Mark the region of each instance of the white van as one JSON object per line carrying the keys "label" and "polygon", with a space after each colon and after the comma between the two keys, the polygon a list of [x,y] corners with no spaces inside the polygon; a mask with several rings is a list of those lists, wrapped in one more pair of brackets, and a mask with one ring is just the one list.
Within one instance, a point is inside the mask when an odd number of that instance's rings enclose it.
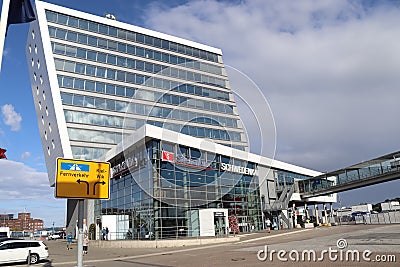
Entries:
{"label": "white van", "polygon": [[47,246],[41,241],[29,240],[8,240],[0,242],[0,264],[6,263],[17,262],[28,262],[29,254],[30,250],[30,263],[35,264],[42,260],[47,259],[49,255]]}

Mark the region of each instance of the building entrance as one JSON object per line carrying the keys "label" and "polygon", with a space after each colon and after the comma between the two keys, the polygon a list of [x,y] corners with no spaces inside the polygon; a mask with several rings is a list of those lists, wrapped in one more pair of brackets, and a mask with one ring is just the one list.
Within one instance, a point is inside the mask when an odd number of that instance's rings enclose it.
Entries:
{"label": "building entrance", "polygon": [[215,235],[217,236],[226,235],[227,231],[226,219],[225,218],[225,214],[222,210],[222,212],[214,212],[214,223]]}

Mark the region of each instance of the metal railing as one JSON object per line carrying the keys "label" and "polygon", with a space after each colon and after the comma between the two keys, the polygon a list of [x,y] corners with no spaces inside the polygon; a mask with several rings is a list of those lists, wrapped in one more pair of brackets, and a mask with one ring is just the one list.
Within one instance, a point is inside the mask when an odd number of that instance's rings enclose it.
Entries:
{"label": "metal railing", "polygon": [[400,166],[399,161],[396,157],[392,159],[387,159],[379,161],[373,160],[334,172],[303,180],[298,181],[299,187],[299,192],[304,198],[332,193],[340,192],[374,184],[400,178]]}

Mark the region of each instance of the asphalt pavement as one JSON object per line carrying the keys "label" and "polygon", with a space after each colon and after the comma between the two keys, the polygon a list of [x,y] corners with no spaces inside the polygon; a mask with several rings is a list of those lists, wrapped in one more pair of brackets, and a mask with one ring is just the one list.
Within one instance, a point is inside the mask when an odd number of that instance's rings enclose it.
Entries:
{"label": "asphalt pavement", "polygon": [[[230,242],[219,244],[199,246],[189,246],[174,248],[104,248],[89,246],[89,253],[83,256],[83,263],[84,267],[123,266],[157,266],[161,267],[178,266],[196,267],[201,266],[294,266],[350,266],[400,266],[400,224],[390,225],[354,225],[323,227],[304,229],[277,230],[270,233],[258,232],[240,235],[240,241]],[[53,240],[44,242],[49,248],[50,260],[36,266],[77,266],[77,248],[74,242],[72,250],[67,250],[65,240]]]}

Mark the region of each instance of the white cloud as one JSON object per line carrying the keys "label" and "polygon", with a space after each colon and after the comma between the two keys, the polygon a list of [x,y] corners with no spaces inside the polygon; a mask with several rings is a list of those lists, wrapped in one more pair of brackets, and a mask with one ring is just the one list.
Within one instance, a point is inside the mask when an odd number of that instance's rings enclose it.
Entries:
{"label": "white cloud", "polygon": [[11,160],[0,160],[0,167],[1,171],[0,180],[1,187],[0,188],[0,199],[7,200],[37,199],[39,199],[46,201],[49,199],[54,199],[54,189],[50,188],[47,173],[43,172],[38,172],[30,167],[20,162],[16,162]]}
{"label": "white cloud", "polygon": [[25,159],[29,157],[30,157],[31,153],[29,152],[23,152],[21,156],[21,159]]}
{"label": "white cloud", "polygon": [[0,209],[1,213],[11,213],[16,214],[20,212],[29,212],[35,218],[43,219],[46,227],[50,227],[54,221],[56,226],[65,226],[65,199],[58,199],[54,198],[54,188],[50,187],[49,185],[47,173],[43,172],[39,172],[32,168],[20,162],[16,162],[11,160],[0,160],[0,168],[1,172],[0,179]]}
{"label": "white cloud", "polygon": [[[400,128],[396,122],[396,113],[400,96],[399,84],[400,54],[398,46],[400,42],[400,6],[392,1],[376,1],[367,4],[363,1],[289,1],[257,0],[228,2],[213,0],[191,1],[179,7],[154,6],[146,15],[146,27],[217,47],[222,49],[224,62],[242,71],[255,81],[265,95],[271,107],[277,127],[277,144],[276,159],[322,171],[331,171],[398,150],[398,139]],[[377,201],[398,196],[395,189],[398,181],[343,193],[346,204],[355,204],[361,200]],[[368,197],[377,194],[375,198]]]}
{"label": "white cloud", "polygon": [[224,62],[244,72],[257,83],[270,103],[277,127],[277,158],[286,161],[322,171],[336,169],[395,150],[400,129],[393,121],[398,104],[396,100],[400,98],[399,84],[400,54],[397,45],[400,41],[400,8],[393,6],[389,7],[376,3],[379,6],[366,7],[355,1],[242,1],[233,3],[220,1],[206,0],[204,1],[192,1],[182,6],[169,9],[164,6],[160,8],[154,7],[147,15],[148,27],[185,38],[218,47],[222,49]]}
{"label": "white cloud", "polygon": [[2,109],[3,121],[6,125],[10,126],[12,131],[19,131],[20,129],[22,119],[21,115],[14,110],[14,106],[10,104],[6,104],[2,106]]}

